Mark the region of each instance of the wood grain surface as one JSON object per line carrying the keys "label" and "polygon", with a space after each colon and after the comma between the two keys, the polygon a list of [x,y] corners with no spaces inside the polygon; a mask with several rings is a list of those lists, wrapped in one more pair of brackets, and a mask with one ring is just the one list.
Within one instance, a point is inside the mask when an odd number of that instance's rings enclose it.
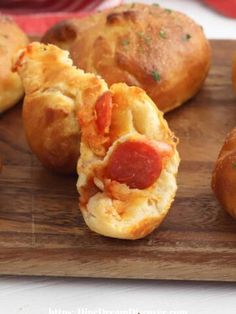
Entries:
{"label": "wood grain surface", "polygon": [[210,184],[212,167],[227,132],[236,125],[236,99],[231,86],[231,58],[236,49],[236,41],[212,41],[213,53],[213,62],[209,77],[200,93],[193,100],[165,116],[180,140],[179,148],[182,160],[178,178],[179,187],[176,199],[166,219],[160,228],[144,239],[135,241],[116,240],[103,237],[88,230],[78,209],[78,197],[75,185],[77,177],[64,177],[53,174],[44,169],[32,154],[25,140],[21,117],[21,105],[17,106],[0,117],[0,151],[3,167],[0,177],[0,274],[48,275],[62,276],[129,278],[209,280],[236,281],[236,222],[220,208],[211,191]]}

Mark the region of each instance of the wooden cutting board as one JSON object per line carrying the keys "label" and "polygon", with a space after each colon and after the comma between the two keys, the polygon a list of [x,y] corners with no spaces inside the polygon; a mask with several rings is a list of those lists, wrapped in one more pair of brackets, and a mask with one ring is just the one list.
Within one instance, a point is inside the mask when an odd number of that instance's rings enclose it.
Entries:
{"label": "wooden cutting board", "polygon": [[236,125],[236,98],[232,92],[231,77],[231,65],[232,55],[236,48],[236,41],[213,41],[213,65],[205,85],[199,94],[190,102],[166,116],[172,128],[181,141],[179,147],[182,161],[178,177],[179,188],[176,199],[168,216],[160,228],[144,239],[135,241],[118,240],[102,237],[88,230],[78,209],[78,197],[75,185],[77,177],[66,177],[54,175],[43,168],[31,153],[26,143],[22,126],[20,104],[0,117],[0,151],[4,165],[0,178],[0,274],[40,275],[127,278],[210,280],[236,281],[236,222],[221,209],[213,195],[210,186],[212,168],[226,133]]}

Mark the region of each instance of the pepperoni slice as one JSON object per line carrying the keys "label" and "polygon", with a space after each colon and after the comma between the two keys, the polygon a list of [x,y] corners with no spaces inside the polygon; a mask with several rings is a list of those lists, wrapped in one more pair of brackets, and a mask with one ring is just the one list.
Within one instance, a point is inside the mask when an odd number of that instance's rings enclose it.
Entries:
{"label": "pepperoni slice", "polygon": [[111,123],[112,111],[112,96],[110,92],[108,91],[109,92],[105,92],[97,101],[95,105],[96,118],[96,122],[97,128],[99,133],[104,134],[109,132],[109,128]]}
{"label": "pepperoni slice", "polygon": [[118,145],[113,152],[108,162],[106,169],[106,176],[112,180],[127,184],[130,188],[134,188],[143,189],[150,187],[157,179],[160,175],[162,168],[162,154],[160,150],[154,147],[148,143],[141,141],[127,141]]}

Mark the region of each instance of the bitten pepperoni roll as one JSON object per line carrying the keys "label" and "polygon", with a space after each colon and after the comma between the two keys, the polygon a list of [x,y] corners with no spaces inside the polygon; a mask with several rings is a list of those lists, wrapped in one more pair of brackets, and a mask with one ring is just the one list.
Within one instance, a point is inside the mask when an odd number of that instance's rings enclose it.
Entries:
{"label": "bitten pepperoni roll", "polygon": [[124,239],[136,239],[144,237],[158,227],[166,215],[175,196],[177,187],[176,176],[180,159],[176,148],[177,140],[169,128],[161,113],[143,90],[137,87],[129,87],[123,83],[111,85],[110,90],[100,95],[95,103],[81,104],[78,114],[78,118],[82,134],[81,138],[80,157],[77,167],[79,177],[77,185],[80,196],[80,207],[85,221],[91,230],[106,236]]}

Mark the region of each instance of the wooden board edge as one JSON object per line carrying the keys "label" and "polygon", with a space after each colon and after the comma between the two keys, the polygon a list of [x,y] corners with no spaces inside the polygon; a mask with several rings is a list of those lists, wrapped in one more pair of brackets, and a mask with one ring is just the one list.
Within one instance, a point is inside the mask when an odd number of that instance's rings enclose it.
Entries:
{"label": "wooden board edge", "polygon": [[[142,255],[127,258],[125,252],[119,252],[114,254],[111,251],[112,258],[104,256],[104,252],[96,252],[97,257],[94,261],[94,250],[90,250],[66,249],[62,251],[58,249],[8,249],[1,249],[0,266],[0,275],[22,275],[45,276],[72,277],[107,278],[128,279],[152,279],[208,281],[227,281],[232,282],[236,281],[236,268],[232,271],[232,264],[236,259],[236,254],[216,254],[212,259],[212,253],[208,253],[190,252],[186,252],[176,255],[172,252],[166,253],[163,259],[163,252],[159,252],[149,257]],[[184,260],[189,260],[189,254],[191,254],[191,264]],[[40,264],[38,262],[40,256]]]}

